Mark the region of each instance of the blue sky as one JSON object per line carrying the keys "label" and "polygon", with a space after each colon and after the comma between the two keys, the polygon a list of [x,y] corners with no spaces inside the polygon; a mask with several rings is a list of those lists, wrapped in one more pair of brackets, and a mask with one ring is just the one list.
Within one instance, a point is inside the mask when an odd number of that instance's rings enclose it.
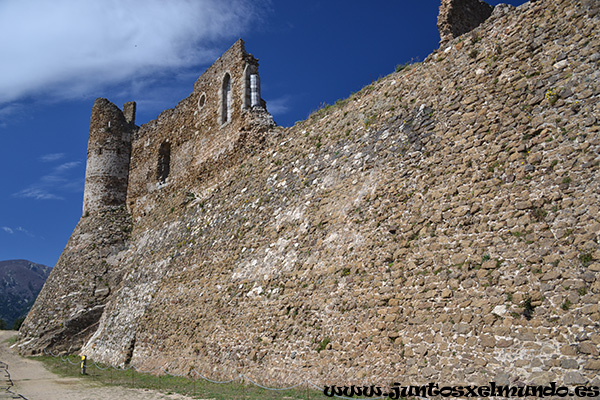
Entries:
{"label": "blue sky", "polygon": [[[0,0],[0,156],[2,187],[0,194],[0,260],[22,258],[53,267],[81,215],[90,111],[95,98],[104,96],[120,106],[127,101],[137,101],[137,125],[153,120],[162,110],[173,107],[191,92],[193,83],[212,62],[241,36],[245,41],[247,50],[260,60],[261,89],[268,108],[278,125],[289,126],[305,118],[324,103],[331,103],[394,71],[396,64],[422,60],[438,46],[439,36],[436,25],[439,0],[372,0],[274,1],[224,0],[112,0],[92,1],[70,0]],[[506,0],[509,4],[520,5],[524,0]]]}

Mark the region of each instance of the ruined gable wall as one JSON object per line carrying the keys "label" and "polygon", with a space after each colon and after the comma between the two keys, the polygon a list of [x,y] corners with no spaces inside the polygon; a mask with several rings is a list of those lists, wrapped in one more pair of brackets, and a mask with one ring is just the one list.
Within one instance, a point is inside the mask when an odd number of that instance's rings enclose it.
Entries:
{"label": "ruined gable wall", "polygon": [[[155,120],[143,125],[135,137],[133,144],[128,199],[128,207],[137,220],[153,210],[160,209],[159,214],[173,206],[164,200],[175,194],[185,193],[194,198],[194,189],[202,182],[207,181],[207,169],[214,168],[226,158],[235,158],[232,154],[239,145],[256,127],[261,125],[260,118],[266,119],[265,127],[273,126],[272,120],[265,109],[252,110],[244,107],[245,91],[246,87],[244,71],[249,66],[255,70],[259,69],[257,60],[245,51],[241,38],[206,70],[194,85],[193,92],[173,109],[165,111]],[[157,168],[160,157],[159,150],[164,143],[170,147],[170,172],[165,182],[161,182],[157,175]],[[230,75],[231,94],[230,115],[228,122],[222,123],[223,106],[222,89],[225,73]],[[203,96],[203,106],[198,104]]]}
{"label": "ruined gable wall", "polygon": [[442,0],[437,23],[440,35],[440,45],[442,46],[453,39],[459,36],[471,31],[485,21],[492,13],[494,7],[481,0]]}

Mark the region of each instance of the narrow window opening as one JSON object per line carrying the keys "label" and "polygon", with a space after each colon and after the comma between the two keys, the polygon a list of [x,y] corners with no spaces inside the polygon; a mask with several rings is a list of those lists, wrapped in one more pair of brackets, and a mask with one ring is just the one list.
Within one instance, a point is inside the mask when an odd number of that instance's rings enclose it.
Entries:
{"label": "narrow window opening", "polygon": [[157,178],[160,183],[165,183],[168,176],[170,172],[170,156],[171,150],[170,143],[165,142],[161,146],[159,150],[158,162],[157,173]]}
{"label": "narrow window opening", "polygon": [[262,104],[260,92],[260,78],[257,71],[257,66],[249,64],[246,67],[244,71],[244,85],[243,108],[246,110],[250,109],[254,107],[262,107]]}
{"label": "narrow window opening", "polygon": [[206,99],[206,95],[203,93],[200,97],[198,101],[198,105],[199,109],[202,109],[204,107]]}
{"label": "narrow window opening", "polygon": [[251,107],[260,106],[260,82],[258,74],[251,74],[250,77],[250,81],[251,103]]}
{"label": "narrow window opening", "polygon": [[251,67],[250,65],[246,65],[244,72],[244,87],[243,106],[244,110],[247,110],[251,108],[251,96],[250,83]]}
{"label": "narrow window opening", "polygon": [[231,90],[231,79],[229,74],[227,73],[223,79],[222,94],[222,108],[221,123],[223,124],[231,120],[231,103],[232,99]]}

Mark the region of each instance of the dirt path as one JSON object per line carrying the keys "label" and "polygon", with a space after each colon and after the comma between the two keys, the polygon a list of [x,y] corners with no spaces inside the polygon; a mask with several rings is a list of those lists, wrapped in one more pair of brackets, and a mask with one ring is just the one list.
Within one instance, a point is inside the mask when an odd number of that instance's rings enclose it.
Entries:
{"label": "dirt path", "polygon": [[55,400],[108,400],[117,399],[140,400],[187,400],[192,398],[176,394],[169,395],[151,390],[96,385],[77,378],[61,377],[48,371],[41,362],[31,359],[20,357],[15,350],[10,348],[8,339],[15,335],[15,331],[0,331],[0,399]]}

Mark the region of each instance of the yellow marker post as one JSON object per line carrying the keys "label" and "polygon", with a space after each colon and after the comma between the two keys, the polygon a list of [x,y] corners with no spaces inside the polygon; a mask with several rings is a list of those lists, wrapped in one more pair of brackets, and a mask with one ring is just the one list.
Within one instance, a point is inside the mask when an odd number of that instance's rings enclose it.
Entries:
{"label": "yellow marker post", "polygon": [[86,365],[87,357],[84,355],[82,355],[81,358],[81,373],[82,375],[86,375]]}

